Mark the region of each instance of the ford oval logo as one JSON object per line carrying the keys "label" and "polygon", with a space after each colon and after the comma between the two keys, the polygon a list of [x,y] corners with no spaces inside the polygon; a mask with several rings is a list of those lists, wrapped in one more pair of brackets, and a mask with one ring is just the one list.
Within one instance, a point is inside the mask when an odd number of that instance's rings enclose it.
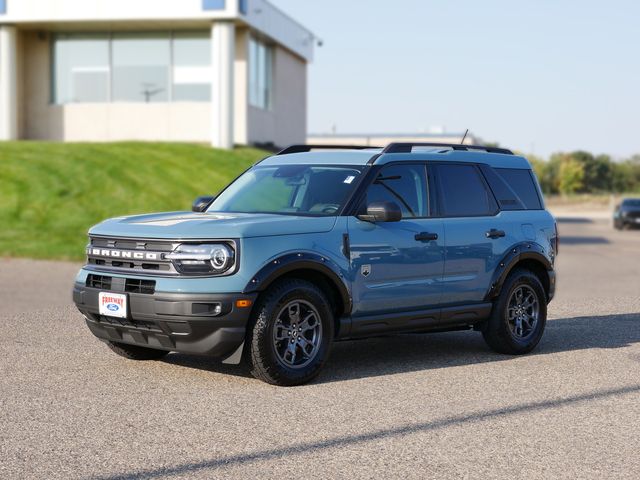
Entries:
{"label": "ford oval logo", "polygon": [[119,310],[120,309],[119,305],[112,303],[111,303],[106,306],[106,308],[110,311],[115,312]]}

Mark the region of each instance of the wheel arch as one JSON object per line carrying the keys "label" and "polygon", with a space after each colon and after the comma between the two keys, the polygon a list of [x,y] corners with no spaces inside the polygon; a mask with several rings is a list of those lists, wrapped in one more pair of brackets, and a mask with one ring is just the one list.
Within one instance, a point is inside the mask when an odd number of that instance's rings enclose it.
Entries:
{"label": "wheel arch", "polygon": [[316,284],[327,296],[332,304],[335,320],[335,328],[336,337],[341,329],[341,319],[346,315],[350,314],[352,307],[352,299],[349,287],[338,265],[328,258],[318,254],[309,252],[301,252],[286,255],[271,261],[260,270],[245,287],[243,293],[260,293],[265,291],[277,281],[287,278],[298,278]]}
{"label": "wheel arch", "polygon": [[541,246],[535,243],[524,242],[513,246],[511,249],[500,262],[497,269],[494,273],[490,287],[484,299],[490,301],[494,299],[500,294],[505,281],[509,274],[516,268],[525,268],[537,276],[543,286],[548,302],[552,299],[555,291],[555,275],[553,266],[549,258],[545,255],[544,250]]}

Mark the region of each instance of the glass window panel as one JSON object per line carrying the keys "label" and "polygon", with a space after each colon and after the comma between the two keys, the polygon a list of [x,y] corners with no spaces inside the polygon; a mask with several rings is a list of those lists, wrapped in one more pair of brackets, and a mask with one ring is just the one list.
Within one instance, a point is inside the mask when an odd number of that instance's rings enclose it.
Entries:
{"label": "glass window panel", "polygon": [[265,70],[266,68],[266,49],[263,44],[259,44],[258,51],[257,65],[258,75],[258,91],[257,98],[259,107],[264,108],[265,106],[265,88],[264,81],[266,74]]}
{"label": "glass window panel", "polygon": [[250,104],[254,106],[258,106],[258,74],[257,61],[258,63],[258,44],[255,40],[251,39],[249,46],[249,98]]}
{"label": "glass window panel", "polygon": [[212,80],[211,59],[211,41],[209,32],[175,32],[173,39],[173,101],[200,101],[205,102],[211,100],[211,86]]}
{"label": "glass window panel", "polygon": [[494,214],[496,209],[495,200],[493,200],[492,195],[487,189],[476,167],[472,165],[440,165],[438,169],[438,173],[443,204],[442,207],[444,216],[485,216]]}
{"label": "glass window panel", "polygon": [[367,205],[376,202],[392,202],[398,205],[402,210],[403,218],[428,217],[428,202],[426,173],[424,165],[398,165],[385,167],[372,185],[368,188],[367,192],[365,210]]}
{"label": "glass window panel", "polygon": [[271,109],[272,105],[272,91],[273,93],[272,84],[273,60],[273,49],[270,47],[266,47],[266,59],[264,84],[265,95],[265,99],[264,108]]}
{"label": "glass window panel", "polygon": [[57,35],[54,40],[53,49],[53,72],[54,76],[53,101],[58,104],[77,103],[107,102],[109,98],[109,35]]}
{"label": "glass window panel", "polygon": [[169,100],[169,80],[171,55],[170,48],[170,34],[126,34],[114,34],[112,47],[113,63],[113,77],[112,100],[128,102],[165,102]]}
{"label": "glass window panel", "polygon": [[349,167],[314,166],[303,165],[275,166],[277,167],[257,167],[244,174],[219,195],[208,211],[213,212],[276,213],[295,215],[299,214],[319,216],[329,216],[336,215],[347,200],[357,184],[357,178],[361,173],[360,169]]}
{"label": "glass window panel", "polygon": [[541,203],[536,185],[530,171],[527,169],[508,169],[500,168],[495,170],[519,197],[526,207],[528,209],[542,209]]}
{"label": "glass window panel", "polygon": [[259,108],[266,109],[271,108],[272,96],[273,53],[272,48],[257,40],[251,39],[249,49],[249,99],[251,105]]}

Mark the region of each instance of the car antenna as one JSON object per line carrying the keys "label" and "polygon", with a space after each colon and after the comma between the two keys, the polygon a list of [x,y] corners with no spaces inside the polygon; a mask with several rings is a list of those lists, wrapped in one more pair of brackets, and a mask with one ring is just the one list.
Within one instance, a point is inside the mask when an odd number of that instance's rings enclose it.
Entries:
{"label": "car antenna", "polygon": [[469,130],[470,129],[466,129],[465,133],[460,143],[462,145],[463,145],[466,138],[468,134]]}

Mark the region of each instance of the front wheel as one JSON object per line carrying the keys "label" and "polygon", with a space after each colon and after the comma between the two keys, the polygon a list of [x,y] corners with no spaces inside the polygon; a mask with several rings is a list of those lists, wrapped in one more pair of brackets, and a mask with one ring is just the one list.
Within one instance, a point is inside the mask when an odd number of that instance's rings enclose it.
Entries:
{"label": "front wheel", "polygon": [[277,283],[266,292],[256,306],[254,313],[254,323],[250,335],[248,358],[252,374],[257,378],[271,384],[282,386],[300,385],[308,382],[318,375],[328,356],[334,333],[334,318],[329,302],[322,290],[312,283],[296,279],[289,279]]}
{"label": "front wheel", "polygon": [[547,309],[546,295],[538,277],[530,271],[519,269],[510,273],[495,303],[490,317],[483,333],[484,339],[491,348],[500,353],[515,355],[528,353],[536,347],[542,337],[546,323]]}

